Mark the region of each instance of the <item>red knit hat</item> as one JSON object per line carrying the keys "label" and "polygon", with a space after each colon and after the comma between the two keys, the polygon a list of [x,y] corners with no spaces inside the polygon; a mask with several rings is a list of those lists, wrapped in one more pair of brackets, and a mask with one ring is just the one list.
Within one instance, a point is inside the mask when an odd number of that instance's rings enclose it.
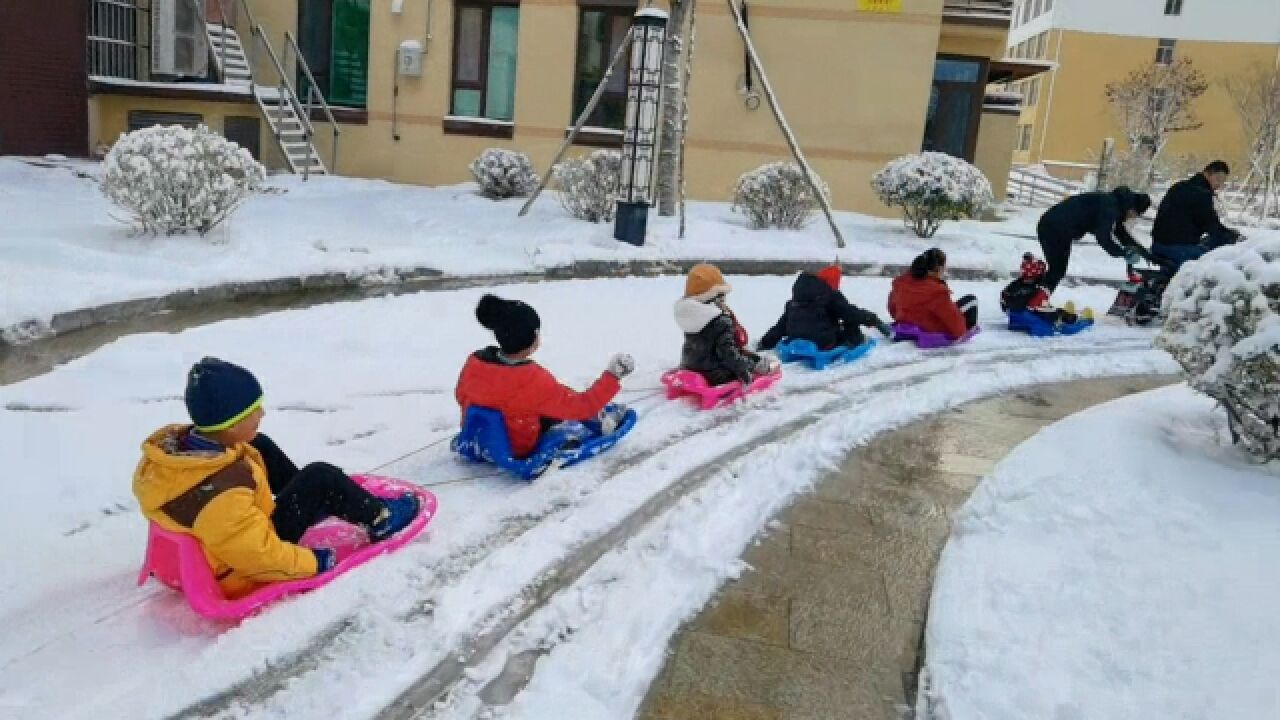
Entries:
{"label": "red knit hat", "polygon": [[1047,271],[1047,263],[1030,253],[1023,254],[1023,256],[1020,268],[1020,278],[1024,280],[1034,281],[1043,277]]}
{"label": "red knit hat", "polygon": [[834,290],[839,290],[839,287],[842,275],[840,266],[833,264],[815,274]]}

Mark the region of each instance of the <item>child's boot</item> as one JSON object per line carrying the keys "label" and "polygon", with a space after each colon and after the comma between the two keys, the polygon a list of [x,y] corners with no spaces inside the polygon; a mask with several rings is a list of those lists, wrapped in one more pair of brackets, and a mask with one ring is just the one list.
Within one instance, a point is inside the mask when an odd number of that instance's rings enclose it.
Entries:
{"label": "child's boot", "polygon": [[1083,320],[1086,320],[1091,322],[1095,320],[1094,310],[1090,307],[1086,307],[1082,312],[1080,316]]}
{"label": "child's boot", "polygon": [[369,530],[370,541],[377,543],[387,539],[406,527],[420,512],[420,502],[418,496],[412,493],[407,493],[397,498],[383,500],[385,509]]}
{"label": "child's boot", "polygon": [[1062,309],[1068,314],[1073,315],[1077,315],[1076,307],[1074,301],[1067,301]]}

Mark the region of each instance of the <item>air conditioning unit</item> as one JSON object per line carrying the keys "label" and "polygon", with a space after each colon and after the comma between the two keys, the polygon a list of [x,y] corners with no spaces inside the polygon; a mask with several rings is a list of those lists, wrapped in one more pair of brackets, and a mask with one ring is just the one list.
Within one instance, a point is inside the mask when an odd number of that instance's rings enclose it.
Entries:
{"label": "air conditioning unit", "polygon": [[151,71],[153,75],[192,77],[202,78],[208,74],[209,51],[207,38],[202,20],[203,0],[152,0],[151,29],[152,42],[151,57]]}

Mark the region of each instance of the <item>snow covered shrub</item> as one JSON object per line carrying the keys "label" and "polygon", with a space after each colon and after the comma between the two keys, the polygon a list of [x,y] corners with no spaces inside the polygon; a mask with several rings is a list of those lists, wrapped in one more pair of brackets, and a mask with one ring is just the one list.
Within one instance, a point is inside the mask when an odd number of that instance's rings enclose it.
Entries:
{"label": "snow covered shrub", "polygon": [[503,199],[530,195],[539,185],[539,178],[527,154],[498,148],[485,149],[472,163],[470,169],[484,196],[493,199]]}
{"label": "snow covered shrub", "polygon": [[192,129],[175,126],[154,126],[122,135],[105,158],[102,182],[102,190],[114,203],[129,213],[132,221],[143,232],[169,235],[193,230],[203,235],[219,224],[265,180],[265,170],[245,149],[202,126]]}
{"label": "snow covered shrub", "polygon": [[990,183],[980,170],[968,162],[943,153],[925,152],[900,157],[890,162],[872,178],[872,188],[886,206],[903,208],[905,224],[921,238],[933,237],[943,221],[975,217],[993,203],[993,193]]}
{"label": "snow covered shrub", "polygon": [[1195,263],[1186,263],[1171,283],[1164,296],[1165,323],[1156,343],[1171,354],[1186,372],[1191,386],[1218,401],[1227,411],[1233,438],[1251,455],[1261,460],[1280,459],[1280,239],[1250,241],[1216,250]]}
{"label": "snow covered shrub", "polygon": [[[776,228],[799,229],[805,226],[820,208],[820,201],[806,179],[800,166],[792,162],[774,162],[762,166],[741,176],[735,184],[732,209],[744,213],[754,229]],[[829,199],[829,189],[821,179],[815,179],[823,194]]]}
{"label": "snow covered shrub", "polygon": [[615,210],[615,200],[621,167],[621,153],[609,150],[597,150],[586,156],[561,162],[553,170],[553,178],[558,187],[561,204],[573,217],[595,223],[612,221]]}

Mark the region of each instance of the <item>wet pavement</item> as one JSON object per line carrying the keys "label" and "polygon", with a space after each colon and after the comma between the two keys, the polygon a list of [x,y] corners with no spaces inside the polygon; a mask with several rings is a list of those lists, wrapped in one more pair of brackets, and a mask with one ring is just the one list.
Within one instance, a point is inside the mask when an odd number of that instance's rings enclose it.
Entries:
{"label": "wet pavement", "polygon": [[934,566],[948,535],[952,517],[979,482],[1013,448],[1049,424],[1097,404],[1174,382],[1170,377],[1136,377],[1046,385],[972,403],[881,436],[849,457],[841,469],[779,516],[776,527],[743,556],[752,569],[726,587],[679,633],[638,717],[642,720],[895,720],[904,717],[913,698]]}

